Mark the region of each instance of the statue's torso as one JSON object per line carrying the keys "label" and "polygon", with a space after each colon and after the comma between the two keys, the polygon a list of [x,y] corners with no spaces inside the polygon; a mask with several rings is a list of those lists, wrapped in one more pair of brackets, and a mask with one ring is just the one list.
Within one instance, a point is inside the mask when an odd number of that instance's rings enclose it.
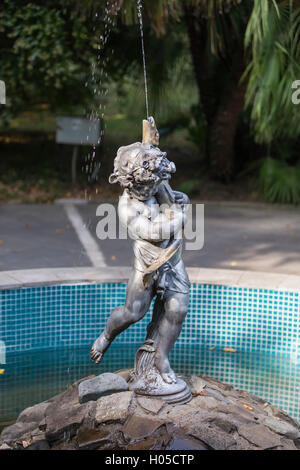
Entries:
{"label": "statue's torso", "polygon": [[[182,258],[182,247],[183,239],[179,238],[175,243],[176,247],[172,255],[172,246],[174,245],[174,238],[156,242],[145,240],[138,237],[134,241],[133,245],[134,257],[134,268],[143,274],[152,265],[160,260],[164,259],[166,252],[171,253],[171,255],[166,262],[163,262],[154,275],[154,279],[157,285],[157,290],[167,289],[179,292],[186,293],[189,291],[190,283],[184,265]],[[124,192],[120,199],[121,203],[122,198],[126,198],[126,203],[130,205],[135,210],[146,217],[150,220],[154,220],[159,213],[159,204],[154,196],[144,202],[133,199],[128,200],[128,193]],[[122,216],[120,218],[122,223]]]}

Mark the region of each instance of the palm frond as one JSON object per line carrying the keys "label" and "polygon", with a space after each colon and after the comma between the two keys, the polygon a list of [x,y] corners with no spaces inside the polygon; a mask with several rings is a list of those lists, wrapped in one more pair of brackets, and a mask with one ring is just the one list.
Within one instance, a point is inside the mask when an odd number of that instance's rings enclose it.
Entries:
{"label": "palm frond", "polygon": [[245,45],[250,53],[250,63],[247,69],[248,85],[246,96],[246,107],[250,108],[254,134],[258,142],[269,143],[278,138],[297,138],[300,134],[299,108],[292,103],[292,84],[300,75],[300,47],[299,43],[300,29],[300,7],[299,2],[292,2],[288,0],[277,1],[273,0],[254,0],[253,10],[247,28],[245,38]]}
{"label": "palm frond", "polygon": [[300,167],[287,164],[285,161],[269,157],[261,159],[248,169],[255,174],[255,186],[262,194],[265,200],[270,203],[295,204],[300,204]]}

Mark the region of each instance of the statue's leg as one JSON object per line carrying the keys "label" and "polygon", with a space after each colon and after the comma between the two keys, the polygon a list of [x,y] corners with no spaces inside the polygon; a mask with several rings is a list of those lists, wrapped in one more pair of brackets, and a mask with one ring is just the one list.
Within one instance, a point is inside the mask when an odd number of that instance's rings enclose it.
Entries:
{"label": "statue's leg", "polygon": [[153,280],[146,289],[144,285],[141,272],[134,270],[129,280],[127,288],[125,305],[115,308],[111,313],[108,319],[104,330],[94,343],[91,349],[91,357],[94,362],[100,363],[104,354],[116,336],[126,329],[133,323],[137,322],[145,315],[149,308],[153,297]]}
{"label": "statue's leg", "polygon": [[159,321],[157,347],[155,364],[161,374],[163,379],[168,383],[176,382],[176,376],[170,365],[168,358],[168,355],[171,350],[181,331],[182,325],[187,313],[189,300],[189,293],[179,293],[171,291],[165,291],[164,312]]}

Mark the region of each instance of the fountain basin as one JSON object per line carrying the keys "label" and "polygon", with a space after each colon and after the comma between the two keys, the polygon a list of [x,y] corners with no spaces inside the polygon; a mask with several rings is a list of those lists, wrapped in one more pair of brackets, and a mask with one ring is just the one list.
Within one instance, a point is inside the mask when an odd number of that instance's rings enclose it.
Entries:
{"label": "fountain basin", "polygon": [[[5,354],[5,363],[0,364],[1,374],[0,418],[3,426],[14,420],[20,411],[29,406],[47,399],[82,377],[132,367],[136,350],[144,342],[145,328],[151,317],[151,309],[144,318],[119,336],[108,351],[102,364],[96,365],[89,361],[89,349],[93,341],[102,329],[111,310],[124,302],[129,268],[108,268],[102,269],[87,268],[49,269],[5,272],[0,275],[0,297],[1,313],[0,322],[1,360]],[[191,282],[189,312],[183,326],[182,332],[170,357],[171,364],[177,373],[190,374],[205,374],[232,385],[271,402],[285,411],[297,420],[300,420],[299,388],[300,384],[299,303],[300,276],[221,270],[190,268],[188,272]]]}

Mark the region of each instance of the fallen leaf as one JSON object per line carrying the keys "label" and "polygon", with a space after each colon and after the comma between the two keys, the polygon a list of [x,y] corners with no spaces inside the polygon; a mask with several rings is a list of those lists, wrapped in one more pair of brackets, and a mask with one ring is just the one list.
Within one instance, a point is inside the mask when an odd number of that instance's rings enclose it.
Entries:
{"label": "fallen leaf", "polygon": [[227,352],[236,353],[237,351],[237,350],[233,348],[232,348],[227,347],[223,348],[223,351]]}
{"label": "fallen leaf", "polygon": [[111,260],[116,260],[116,256],[112,255],[111,258]]}
{"label": "fallen leaf", "polygon": [[27,448],[31,443],[31,440],[25,440],[27,441],[22,441],[22,444],[23,448]]}
{"label": "fallen leaf", "polygon": [[206,396],[206,393],[203,391],[199,392],[196,392],[192,394],[193,397],[202,396]]}
{"label": "fallen leaf", "polygon": [[56,228],[56,233],[62,233],[62,229],[58,228],[57,230]]}
{"label": "fallen leaf", "polygon": [[250,406],[246,404],[242,403],[242,406],[248,410],[251,411],[253,411],[253,408]]}
{"label": "fallen leaf", "polygon": [[0,374],[3,374],[5,371],[5,369],[0,369]]}

